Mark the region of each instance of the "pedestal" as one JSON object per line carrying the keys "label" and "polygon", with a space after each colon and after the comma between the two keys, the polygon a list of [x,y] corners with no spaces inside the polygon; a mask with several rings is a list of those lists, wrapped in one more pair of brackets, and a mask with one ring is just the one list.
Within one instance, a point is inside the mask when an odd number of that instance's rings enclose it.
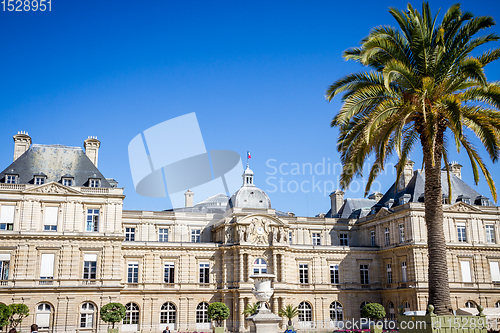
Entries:
{"label": "pedestal", "polygon": [[261,309],[257,314],[247,317],[245,320],[249,321],[250,325],[250,333],[278,333],[278,323],[281,322],[282,318],[274,314],[268,309]]}

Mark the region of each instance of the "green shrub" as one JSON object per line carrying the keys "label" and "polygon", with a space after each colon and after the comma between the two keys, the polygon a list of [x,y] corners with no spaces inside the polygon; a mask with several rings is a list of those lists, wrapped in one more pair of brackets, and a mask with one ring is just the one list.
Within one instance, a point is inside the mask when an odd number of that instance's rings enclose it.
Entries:
{"label": "green shrub", "polygon": [[377,303],[367,303],[362,309],[361,314],[363,318],[366,318],[374,320],[379,320],[385,317],[386,313],[384,308],[381,304]]}
{"label": "green shrub", "polygon": [[120,303],[108,303],[101,308],[100,312],[100,316],[103,321],[107,323],[111,323],[112,324],[112,328],[114,328],[115,324],[116,323],[121,321],[125,318],[126,314],[126,308]]}
{"label": "green shrub", "polygon": [[222,327],[222,326],[223,321],[229,318],[229,308],[224,304],[226,303],[219,302],[215,302],[211,304],[210,304],[208,308],[208,312],[207,314],[210,319],[216,322],[216,326],[218,327]]}

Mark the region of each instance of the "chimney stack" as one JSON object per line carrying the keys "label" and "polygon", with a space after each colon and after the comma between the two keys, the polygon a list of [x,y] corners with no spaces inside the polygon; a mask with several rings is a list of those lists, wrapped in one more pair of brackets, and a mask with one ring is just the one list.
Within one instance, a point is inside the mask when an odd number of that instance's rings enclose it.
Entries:
{"label": "chimney stack", "polygon": [[84,145],[85,153],[87,156],[97,168],[98,165],[98,153],[100,145],[100,141],[98,140],[96,136],[90,136],[84,141]]}
{"label": "chimney stack", "polygon": [[331,215],[332,217],[336,215],[338,213],[342,206],[344,202],[344,195],[345,193],[340,190],[336,190],[330,194],[331,202]]}
{"label": "chimney stack", "polygon": [[368,199],[375,200],[378,202],[383,196],[383,194],[379,192],[375,192],[371,194],[368,198]]}
{"label": "chimney stack", "polygon": [[[412,161],[408,160],[405,164],[404,168],[397,185],[397,192],[399,192],[405,189],[412,178],[413,176],[413,167],[415,163]],[[396,169],[397,167],[399,165],[396,165]]]}
{"label": "chimney stack", "polygon": [[193,207],[193,200],[194,192],[193,192],[189,190],[187,191],[186,191],[184,195],[185,195],[185,207]]}
{"label": "chimney stack", "polygon": [[[455,161],[453,161],[449,163],[449,168],[452,173],[460,179],[462,179],[461,176],[461,171],[462,165]],[[445,167],[441,170],[445,171],[446,169],[446,167]]]}
{"label": "chimney stack", "polygon": [[28,150],[31,144],[32,143],[31,138],[28,134],[28,132],[21,131],[19,132],[13,136],[14,144],[15,142],[14,150],[14,154],[13,161],[17,160],[22,154]]}

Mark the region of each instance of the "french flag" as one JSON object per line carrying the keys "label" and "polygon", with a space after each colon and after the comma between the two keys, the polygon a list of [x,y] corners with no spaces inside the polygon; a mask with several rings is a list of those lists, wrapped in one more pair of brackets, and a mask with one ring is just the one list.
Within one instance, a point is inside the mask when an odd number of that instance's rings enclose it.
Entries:
{"label": "french flag", "polygon": [[247,151],[247,159],[251,159],[251,155],[249,151]]}

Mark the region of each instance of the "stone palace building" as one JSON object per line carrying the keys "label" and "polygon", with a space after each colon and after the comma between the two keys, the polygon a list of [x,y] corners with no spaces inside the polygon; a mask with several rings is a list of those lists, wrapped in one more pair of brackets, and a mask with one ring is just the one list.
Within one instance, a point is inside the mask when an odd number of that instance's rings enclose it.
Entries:
{"label": "stone palace building", "polygon": [[[248,331],[242,312],[247,304],[254,303],[252,274],[274,273],[274,294],[268,305],[274,312],[289,304],[299,307],[299,316],[294,319],[295,327],[318,331],[331,329],[346,320],[360,317],[360,309],[366,302],[379,302],[386,308],[387,318],[394,318],[398,305],[410,310],[424,310],[427,303],[427,270],[426,231],[424,219],[424,174],[408,163],[399,183],[392,186],[385,194],[375,193],[367,199],[346,199],[341,191],[332,192],[330,212],[314,217],[302,217],[273,209],[270,198],[254,184],[254,173],[248,168],[244,171],[242,187],[230,199],[222,193],[193,206],[193,192],[186,191],[186,207],[167,211],[123,210],[124,193],[115,180],[106,177],[97,169],[100,141],[93,136],[84,141],[84,147],[32,144],[29,134],[22,132],[14,136],[14,161],[0,173],[0,303],[24,303],[30,308],[30,316],[24,319],[21,327],[24,333],[30,324],[37,323],[41,332],[106,332],[107,325],[99,319],[99,308],[110,302],[119,302],[127,306],[127,316],[119,326],[122,332],[159,332],[167,326],[175,331],[209,331],[208,303],[222,301],[232,310],[225,327],[232,332]],[[453,306],[457,308],[472,307],[478,304],[488,307],[500,306],[500,209],[461,180],[460,165],[455,162],[451,167],[452,201],[448,202],[448,186],[443,182],[445,231],[448,249],[448,268]]]}

